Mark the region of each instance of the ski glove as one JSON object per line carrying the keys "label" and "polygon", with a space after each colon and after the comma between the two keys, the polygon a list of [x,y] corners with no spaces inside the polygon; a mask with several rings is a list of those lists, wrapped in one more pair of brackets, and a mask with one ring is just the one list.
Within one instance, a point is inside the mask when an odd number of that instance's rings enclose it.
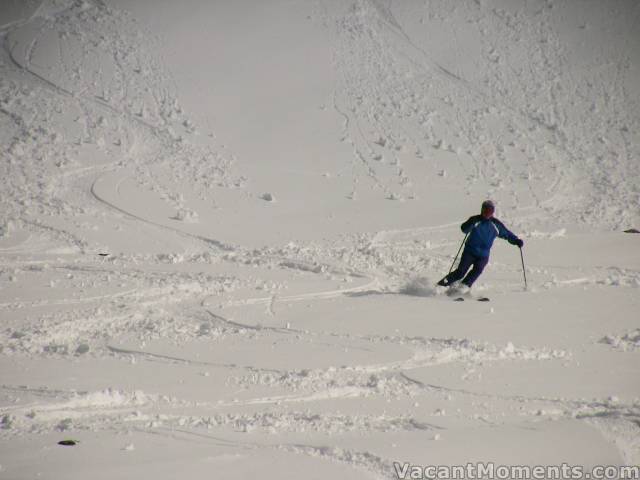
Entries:
{"label": "ski glove", "polygon": [[518,238],[513,242],[512,243],[520,248],[522,248],[524,244],[523,240],[522,240]]}
{"label": "ski glove", "polygon": [[471,217],[461,225],[461,230],[466,234],[470,233],[480,222],[482,220],[482,216],[480,215],[475,215]]}

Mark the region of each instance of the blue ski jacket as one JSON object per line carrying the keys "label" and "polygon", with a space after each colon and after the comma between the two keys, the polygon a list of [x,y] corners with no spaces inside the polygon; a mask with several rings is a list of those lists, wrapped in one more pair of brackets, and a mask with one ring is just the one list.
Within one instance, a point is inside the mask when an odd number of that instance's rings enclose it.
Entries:
{"label": "blue ski jacket", "polygon": [[506,228],[502,222],[495,218],[485,219],[480,215],[476,215],[471,217],[461,225],[461,229],[465,234],[469,233],[465,246],[465,250],[478,257],[489,257],[492,245],[496,237],[502,238],[515,245],[519,241],[518,237]]}

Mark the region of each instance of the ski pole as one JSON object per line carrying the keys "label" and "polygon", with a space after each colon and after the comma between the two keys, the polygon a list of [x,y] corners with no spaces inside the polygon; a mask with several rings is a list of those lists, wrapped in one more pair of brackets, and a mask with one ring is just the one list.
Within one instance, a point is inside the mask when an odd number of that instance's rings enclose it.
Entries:
{"label": "ski pole", "polygon": [[523,256],[522,248],[520,246],[520,251],[522,264],[523,272],[525,287],[526,290],[527,288],[527,284],[526,273]]}
{"label": "ski pole", "polygon": [[450,274],[453,269],[453,268],[463,246],[469,233],[467,233],[464,238],[456,255],[450,268],[449,273]]}

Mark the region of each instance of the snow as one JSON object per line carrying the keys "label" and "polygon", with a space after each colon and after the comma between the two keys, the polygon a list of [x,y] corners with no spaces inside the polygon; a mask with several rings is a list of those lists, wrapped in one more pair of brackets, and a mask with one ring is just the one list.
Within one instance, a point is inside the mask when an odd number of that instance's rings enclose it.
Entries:
{"label": "snow", "polygon": [[[640,226],[640,37],[635,33],[639,8],[634,2],[524,1],[482,0],[477,2],[337,0],[211,2],[31,0],[0,5],[0,346],[0,476],[8,478],[397,478],[393,464],[458,465],[479,461],[508,465],[637,465],[640,461],[639,309],[640,265],[637,237],[623,232]],[[491,297],[490,303],[454,302],[436,282],[447,272],[463,237],[458,227],[489,197],[496,202],[498,218],[523,239],[528,289],[524,285],[519,251],[497,239],[489,265],[471,295]],[[65,438],[80,442],[71,448],[56,445]]]}

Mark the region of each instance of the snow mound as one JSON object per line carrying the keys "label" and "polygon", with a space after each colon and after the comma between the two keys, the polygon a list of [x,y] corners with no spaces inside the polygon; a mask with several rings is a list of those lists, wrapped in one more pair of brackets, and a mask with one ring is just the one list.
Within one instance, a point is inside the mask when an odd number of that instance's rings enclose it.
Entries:
{"label": "snow mound", "polygon": [[8,237],[11,232],[15,229],[13,222],[9,221],[4,221],[6,222],[0,222],[0,239],[6,237]]}
{"label": "snow mound", "polygon": [[598,342],[610,345],[614,348],[619,349],[625,351],[629,351],[633,350],[640,349],[640,328],[627,333],[623,335],[607,335]]}
{"label": "snow mound", "polygon": [[194,211],[187,208],[180,208],[177,212],[173,219],[187,223],[199,223],[199,218],[198,213]]}

